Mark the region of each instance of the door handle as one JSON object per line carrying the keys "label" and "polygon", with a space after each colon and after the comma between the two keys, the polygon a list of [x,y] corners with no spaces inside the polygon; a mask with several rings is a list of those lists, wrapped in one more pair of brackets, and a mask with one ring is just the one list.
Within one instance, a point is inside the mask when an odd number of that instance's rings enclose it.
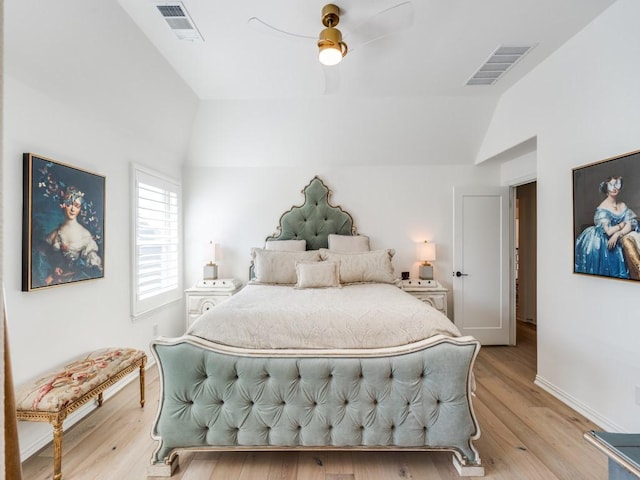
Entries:
{"label": "door handle", "polygon": [[461,271],[457,271],[453,274],[457,277],[468,276],[468,274],[460,272]]}

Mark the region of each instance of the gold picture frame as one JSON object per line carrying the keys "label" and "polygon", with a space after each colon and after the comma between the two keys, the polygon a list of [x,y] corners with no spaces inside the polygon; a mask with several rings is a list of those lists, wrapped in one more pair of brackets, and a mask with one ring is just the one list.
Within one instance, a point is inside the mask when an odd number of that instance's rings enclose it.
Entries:
{"label": "gold picture frame", "polygon": [[23,153],[23,234],[22,257],[22,291],[30,291],[104,277],[104,245],[105,177],[31,153]]}

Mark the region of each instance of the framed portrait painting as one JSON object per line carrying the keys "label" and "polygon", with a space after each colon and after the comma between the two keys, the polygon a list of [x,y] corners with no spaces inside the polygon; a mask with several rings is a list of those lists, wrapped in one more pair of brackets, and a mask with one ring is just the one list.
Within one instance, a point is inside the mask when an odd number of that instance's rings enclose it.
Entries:
{"label": "framed portrait painting", "polygon": [[104,235],[105,177],[31,153],[24,153],[23,158],[23,214],[22,291],[30,291],[104,277]]}
{"label": "framed portrait painting", "polygon": [[574,273],[621,279],[640,281],[640,228],[637,215],[640,211],[640,150],[573,169],[574,266]]}

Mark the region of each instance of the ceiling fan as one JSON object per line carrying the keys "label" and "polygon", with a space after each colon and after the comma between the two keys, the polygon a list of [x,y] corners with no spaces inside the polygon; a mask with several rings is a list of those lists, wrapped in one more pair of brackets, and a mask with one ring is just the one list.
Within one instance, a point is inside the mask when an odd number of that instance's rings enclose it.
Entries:
{"label": "ceiling fan", "polygon": [[339,73],[337,66],[345,56],[374,41],[408,28],[412,25],[414,12],[412,0],[406,0],[379,11],[350,29],[343,40],[342,32],[336,28],[340,20],[340,14],[344,13],[336,4],[327,4],[322,9],[321,21],[325,28],[317,35],[301,34],[279,28],[257,17],[249,17],[248,24],[252,27],[267,33],[274,33],[310,42],[316,41],[318,49],[318,59],[323,69],[325,80],[325,94],[337,93],[339,86]]}

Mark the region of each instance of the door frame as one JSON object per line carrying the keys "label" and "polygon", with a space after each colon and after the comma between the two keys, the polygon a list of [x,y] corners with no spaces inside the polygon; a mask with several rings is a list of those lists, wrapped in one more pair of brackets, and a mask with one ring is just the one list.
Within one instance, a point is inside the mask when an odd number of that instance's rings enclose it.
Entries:
{"label": "door frame", "polygon": [[[511,307],[510,320],[511,326],[510,337],[510,345],[515,346],[517,342],[516,293],[516,203],[516,191],[517,187],[538,181],[536,174],[532,174],[521,177],[516,180],[509,182],[510,195],[510,241],[510,261],[511,265],[510,296]],[[536,268],[537,271],[537,263]]]}

